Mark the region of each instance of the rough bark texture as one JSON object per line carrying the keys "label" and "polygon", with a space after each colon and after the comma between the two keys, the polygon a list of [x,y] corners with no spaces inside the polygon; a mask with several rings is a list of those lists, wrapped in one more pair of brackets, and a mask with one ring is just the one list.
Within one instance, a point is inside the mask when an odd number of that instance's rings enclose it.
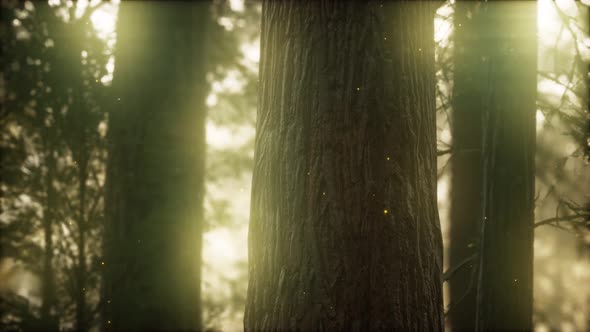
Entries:
{"label": "rough bark texture", "polygon": [[[489,68],[482,60],[487,49],[485,43],[490,42],[485,38],[480,38],[480,34],[489,32],[484,30],[478,15],[473,15],[481,5],[474,2],[457,2],[455,6],[454,23],[454,41],[455,49],[454,60],[452,141],[451,178],[451,219],[449,253],[451,269],[458,266],[477,253],[482,216],[481,184],[482,174],[481,170],[482,112],[486,100],[481,97],[488,87],[485,78]],[[450,293],[449,323],[453,331],[473,331],[475,327],[477,282],[477,261],[473,260],[462,267],[449,279]]]}
{"label": "rough bark texture", "polygon": [[537,43],[536,28],[536,2],[498,2],[485,4],[473,19],[479,21],[485,33],[472,37],[482,39],[481,46],[486,55],[482,60],[482,68],[479,80],[487,87],[480,96],[483,115],[482,164],[483,210],[482,235],[478,291],[477,330],[482,331],[532,331],[533,275],[533,247],[534,177]]}
{"label": "rough bark texture", "polygon": [[244,324],[247,331],[391,330],[438,331],[443,330],[442,285],[442,244],[436,201],[435,85],[432,5],[419,2],[301,1],[263,2],[261,48],[260,91],[249,239],[249,285]]}
{"label": "rough bark texture", "polygon": [[200,278],[202,235],[202,207],[204,191],[205,123],[206,110],[204,102],[207,91],[204,57],[205,38],[210,16],[210,8],[208,2],[125,2],[121,4],[118,24],[118,39],[115,53],[116,69],[113,85],[113,104],[109,127],[109,157],[107,174],[105,248],[104,329],[116,331],[141,330],[189,331],[201,329]]}

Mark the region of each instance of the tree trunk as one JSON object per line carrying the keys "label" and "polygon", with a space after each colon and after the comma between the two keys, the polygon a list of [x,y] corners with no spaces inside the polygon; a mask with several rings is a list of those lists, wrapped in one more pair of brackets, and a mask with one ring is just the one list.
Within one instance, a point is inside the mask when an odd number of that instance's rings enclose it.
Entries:
{"label": "tree trunk", "polygon": [[452,127],[451,191],[449,265],[453,268],[463,265],[449,280],[450,300],[449,322],[453,331],[473,331],[475,327],[477,282],[477,262],[474,258],[468,263],[464,263],[476,254],[479,242],[482,208],[481,160],[482,110],[486,101],[482,98],[488,82],[484,79],[488,68],[481,58],[487,56],[485,45],[486,39],[477,37],[490,32],[482,27],[479,15],[473,16],[479,5],[474,2],[457,2],[455,6],[454,23],[454,59]]}
{"label": "tree trunk", "polygon": [[487,56],[483,57],[479,81],[482,86],[481,102],[483,135],[482,142],[482,170],[483,206],[482,237],[478,289],[476,326],[479,331],[532,331],[533,283],[533,245],[535,154],[535,135],[537,40],[536,31],[537,19],[535,2],[499,2],[482,5],[474,20],[478,20],[486,34],[472,35],[477,39],[483,39],[480,45]]}
{"label": "tree trunk", "polygon": [[88,274],[86,260],[86,235],[87,231],[86,208],[86,197],[87,187],[86,182],[88,174],[88,156],[83,152],[79,154],[85,157],[78,161],[78,195],[79,199],[78,222],[78,263],[76,267],[76,271],[77,285],[75,303],[76,301],[76,326],[78,331],[84,331],[88,330],[88,321],[86,316],[87,312],[86,291],[86,282]]}
{"label": "tree trunk", "polygon": [[442,288],[442,242],[436,203],[435,77],[434,73],[433,6],[422,2],[390,2],[378,3],[315,1],[263,2],[262,18],[260,90],[249,238],[249,284],[244,324],[248,331],[275,330],[388,330],[441,331],[443,327]]}
{"label": "tree trunk", "polygon": [[110,114],[109,143],[109,159],[107,169],[105,249],[104,328],[115,331],[144,330],[197,330],[201,329],[200,280],[203,212],[206,96],[205,38],[210,18],[209,2],[123,2],[120,8],[117,45],[115,53],[116,69],[113,84],[113,106]]}
{"label": "tree trunk", "polygon": [[[56,159],[53,153],[52,144],[46,143],[49,148],[45,150],[47,153],[45,157],[45,161],[47,168],[47,172],[45,175],[45,186],[46,202],[43,219],[43,229],[45,245],[44,250],[42,273],[41,280],[42,280],[40,330],[58,330],[58,322],[53,312],[55,310],[56,300],[55,272],[53,264],[54,253],[53,236],[53,225],[55,222],[58,199],[56,191],[53,182],[56,177]],[[54,141],[52,129],[46,129],[44,137],[48,143]]]}

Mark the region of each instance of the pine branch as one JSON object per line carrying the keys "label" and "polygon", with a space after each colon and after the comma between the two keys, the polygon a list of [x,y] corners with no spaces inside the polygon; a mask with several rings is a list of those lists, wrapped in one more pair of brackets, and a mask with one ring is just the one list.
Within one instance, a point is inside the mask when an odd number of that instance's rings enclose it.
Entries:
{"label": "pine branch", "polygon": [[[559,222],[569,222],[575,224],[586,225],[590,225],[590,214],[576,214],[567,216],[559,217],[554,217],[550,218],[537,222],[534,224],[534,228],[545,225],[552,224]],[[576,220],[578,219],[583,219],[581,220]]]}

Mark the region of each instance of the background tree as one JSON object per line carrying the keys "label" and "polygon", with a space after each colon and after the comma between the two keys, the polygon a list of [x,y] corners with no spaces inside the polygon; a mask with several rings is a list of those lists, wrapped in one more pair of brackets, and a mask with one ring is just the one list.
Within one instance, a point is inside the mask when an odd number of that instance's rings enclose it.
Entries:
{"label": "background tree", "polygon": [[490,41],[479,36],[490,33],[480,20],[478,3],[459,2],[455,4],[454,20],[455,28],[454,35],[454,50],[453,59],[454,65],[451,130],[453,139],[451,161],[451,198],[449,265],[457,269],[449,281],[450,291],[450,300],[453,305],[449,314],[450,323],[454,331],[473,331],[475,327],[476,305],[476,258],[482,219],[482,161],[481,157],[482,127],[482,104],[488,101],[482,98],[486,88],[490,88],[482,78],[489,70],[486,63],[488,55],[483,45]]}
{"label": "background tree", "polygon": [[118,39],[115,55],[117,70],[114,77],[110,119],[106,203],[107,219],[105,239],[105,328],[115,330],[199,330],[201,326],[200,287],[203,216],[205,137],[205,98],[207,94],[206,70],[207,32],[211,23],[211,8],[209,2],[150,2],[146,3],[122,3],[117,27]]}
{"label": "background tree", "polygon": [[[26,329],[56,329],[63,324],[85,330],[96,316],[97,301],[98,269],[95,247],[99,241],[101,213],[101,181],[97,179],[104,157],[100,125],[105,118],[97,103],[106,87],[98,80],[106,73],[105,45],[96,35],[90,22],[90,16],[98,7],[88,7],[76,15],[76,6],[60,3],[50,5],[46,3],[4,3],[3,11],[3,36],[3,80],[7,80],[2,112],[2,127],[7,131],[3,138],[2,181],[2,223],[2,258],[12,258],[12,270],[20,266],[41,276],[40,312],[29,304],[24,305],[26,313],[13,314],[9,309],[1,322],[9,324],[15,319]],[[19,306],[10,297],[3,297],[9,307]]]}
{"label": "background tree", "polygon": [[512,330],[525,331],[532,330],[533,278],[533,236],[534,210],[536,79],[537,39],[536,35],[537,17],[534,3],[502,3],[483,4],[474,14],[473,22],[491,33],[477,36],[483,53],[481,58],[482,64],[473,74],[479,76],[473,84],[482,84],[478,96],[482,103],[471,107],[482,110],[482,219],[478,282],[476,329],[482,331]]}
{"label": "background tree", "polygon": [[433,7],[428,3],[290,2],[264,2],[262,17],[260,106],[258,113],[249,240],[249,284],[244,326],[246,330],[295,329],[310,330],[350,328],[360,330],[442,330],[442,246],[436,206],[436,159],[434,77]]}
{"label": "background tree", "polygon": [[[0,282],[2,322],[6,328],[27,330],[39,326],[42,302],[54,318],[53,329],[85,328],[75,320],[95,329],[98,319],[100,274],[106,265],[101,257],[103,213],[103,185],[105,174],[106,149],[104,136],[107,130],[106,111],[111,107],[102,101],[103,96],[109,96],[110,77],[114,67],[111,54],[115,38],[107,33],[108,22],[114,20],[117,6],[107,2],[67,2],[35,3],[2,1],[2,99],[2,193]],[[220,128],[242,129],[254,122],[257,64],[253,68],[251,50],[258,36],[259,4],[218,1],[213,3],[212,16],[217,22],[207,33],[213,42],[207,47],[206,56],[215,60],[208,63],[207,81],[214,86],[207,105],[211,110],[209,122]],[[228,275],[227,266],[217,264],[225,253],[210,252],[205,266],[204,323],[207,328],[228,326],[233,321],[241,324],[246,285],[245,262],[237,262]],[[244,146],[237,149],[218,150],[214,147],[208,151],[207,181],[210,185],[248,179],[253,141],[246,140]],[[214,231],[243,227],[240,220],[231,211],[236,197],[223,197],[208,195],[205,231]],[[42,220],[53,220],[49,229],[53,250],[45,250]],[[52,190],[51,200],[55,205],[53,217],[49,218],[46,189]],[[46,178],[46,160],[55,159],[56,169]],[[42,287],[55,295],[55,300],[43,300]],[[47,128],[44,105],[52,106],[49,117]],[[50,264],[44,273],[43,259],[50,255]],[[36,279],[44,274],[53,283]],[[247,195],[243,188],[237,187],[239,194]],[[81,204],[86,213],[79,214]],[[230,83],[239,83],[240,90]]]}
{"label": "background tree", "polygon": [[[535,201],[537,220],[535,227],[549,225],[554,229],[536,228],[535,247],[538,252],[535,258],[535,326],[564,329],[569,325],[584,330],[584,326],[579,317],[561,309],[574,307],[573,312],[585,311],[580,306],[584,294],[579,287],[575,290],[566,286],[582,281],[573,281],[584,277],[584,263],[571,257],[569,243],[573,243],[570,232],[582,243],[587,237],[585,227],[587,213],[582,204],[575,201],[583,200],[584,183],[588,183],[582,163],[574,158],[583,156],[582,152],[587,148],[584,138],[588,135],[587,126],[586,86],[587,48],[582,41],[587,35],[587,8],[580,4],[564,2],[558,4],[548,1],[540,1],[537,8],[543,19],[538,31],[539,48],[538,82],[539,92],[537,101],[536,124],[538,141],[536,155],[536,179],[537,187]],[[474,293],[474,277],[477,270],[471,266],[476,256],[478,242],[465,237],[467,229],[460,226],[458,218],[472,210],[473,204],[462,204],[471,197],[465,194],[466,190],[480,186],[479,181],[464,181],[464,177],[469,175],[468,152],[461,147],[479,140],[475,128],[482,125],[476,121],[470,125],[465,121],[470,118],[463,113],[469,110],[467,101],[474,98],[477,102],[479,84],[468,84],[472,80],[476,82],[482,79],[470,65],[477,65],[477,60],[484,48],[465,45],[465,38],[477,31],[476,14],[481,10],[482,4],[460,2],[449,6],[452,10],[443,12],[451,15],[455,31],[450,35],[458,49],[450,59],[439,59],[440,74],[443,88],[438,90],[443,110],[454,113],[452,147],[444,146],[440,155],[450,152],[454,160],[463,162],[454,166],[451,186],[453,203],[451,232],[445,240],[449,239],[451,261],[450,268],[445,274],[445,279],[451,282],[450,325],[453,329],[461,328],[466,319],[471,319],[469,313]],[[454,92],[453,107],[444,107],[449,85]],[[443,56],[454,48],[452,43],[438,52]],[[556,243],[560,248],[559,255],[549,254]],[[562,272],[571,267],[573,262],[575,266],[573,276]],[[486,35],[491,30],[483,29],[478,35]],[[441,188],[445,188],[444,165]],[[443,198],[442,212],[444,221],[445,202]],[[445,137],[445,130],[441,129],[441,137]],[[479,151],[471,159],[479,158]]]}

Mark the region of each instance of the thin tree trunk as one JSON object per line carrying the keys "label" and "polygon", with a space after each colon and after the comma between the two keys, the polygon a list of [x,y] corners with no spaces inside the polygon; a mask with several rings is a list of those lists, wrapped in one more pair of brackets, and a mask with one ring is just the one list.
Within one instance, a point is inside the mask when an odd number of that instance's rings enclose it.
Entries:
{"label": "thin tree trunk", "polygon": [[[42,272],[41,311],[41,330],[55,330],[59,327],[53,312],[56,308],[56,296],[55,273],[53,263],[54,254],[53,235],[53,227],[57,205],[57,194],[53,185],[56,175],[56,160],[53,154],[53,149],[48,148],[45,160],[47,168],[47,172],[45,175],[46,208],[44,209],[43,226],[44,239],[45,243]],[[53,141],[50,137],[51,133],[44,137],[49,141]]]}
{"label": "thin tree trunk", "polygon": [[481,60],[484,74],[480,83],[485,87],[481,96],[483,117],[482,164],[483,207],[482,237],[479,273],[476,326],[479,331],[532,331],[533,283],[533,245],[535,154],[535,135],[537,40],[536,32],[537,20],[535,2],[498,2],[484,4],[475,19],[481,21],[483,30],[490,32],[473,38],[483,39],[482,46],[488,56]]}
{"label": "thin tree trunk", "polygon": [[205,72],[206,36],[211,14],[209,2],[125,2],[121,4],[117,30],[118,36],[115,58],[116,69],[113,84],[113,103],[109,126],[109,155],[106,190],[105,275],[103,327],[114,331],[147,330],[185,331],[201,329],[200,279],[203,216],[206,96],[207,88]]}
{"label": "thin tree trunk", "polygon": [[[49,126],[45,126],[45,124],[37,123],[41,127],[42,146],[45,153],[44,160],[47,172],[43,175],[45,195],[45,207],[43,213],[42,225],[45,244],[41,280],[41,296],[40,325],[39,330],[46,331],[59,329],[59,321],[55,315],[57,301],[56,274],[54,263],[54,228],[57,218],[59,200],[58,193],[54,185],[57,177],[58,130],[54,122]],[[48,4],[40,4],[35,4],[36,18],[41,22],[49,22],[48,25],[54,22],[52,20],[54,12]],[[44,103],[39,109],[43,109],[54,107],[51,103],[46,103],[46,100],[39,100]]]}
{"label": "thin tree trunk", "polygon": [[244,324],[247,331],[276,330],[388,330],[441,331],[443,327],[442,288],[442,244],[436,201],[435,81],[434,73],[433,6],[422,2],[395,2],[269,1],[263,3],[262,21],[260,90],[249,237],[249,284]]}
{"label": "thin tree trunk", "polygon": [[76,310],[76,326],[78,331],[86,331],[88,323],[86,315],[87,311],[86,296],[86,280],[87,276],[86,255],[86,235],[87,231],[86,218],[86,196],[87,188],[86,183],[88,167],[88,158],[86,152],[84,151],[79,154],[85,157],[78,163],[79,171],[78,175],[79,187],[78,191],[79,199],[78,224],[78,261],[76,277],[77,277]]}

